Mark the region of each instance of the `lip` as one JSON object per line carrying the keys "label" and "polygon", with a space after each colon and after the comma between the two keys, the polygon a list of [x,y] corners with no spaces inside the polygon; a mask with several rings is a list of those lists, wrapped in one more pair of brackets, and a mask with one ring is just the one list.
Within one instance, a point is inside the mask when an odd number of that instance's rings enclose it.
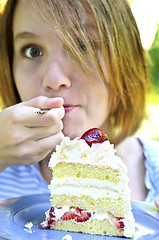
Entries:
{"label": "lip", "polygon": [[67,113],[71,111],[77,107],[76,105],[64,105],[65,113]]}

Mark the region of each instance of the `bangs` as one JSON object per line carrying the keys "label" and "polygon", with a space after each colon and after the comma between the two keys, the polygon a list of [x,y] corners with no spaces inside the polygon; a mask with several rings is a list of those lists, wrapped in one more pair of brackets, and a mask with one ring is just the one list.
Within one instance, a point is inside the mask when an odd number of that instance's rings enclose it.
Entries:
{"label": "bangs", "polygon": [[[98,33],[97,32],[97,28],[93,19],[90,20],[89,15],[93,13],[90,13],[91,10],[86,2],[82,5],[82,1],[63,0],[45,1],[33,0],[33,6],[38,10],[40,15],[49,26],[54,29],[64,42],[70,53],[73,57],[89,68],[88,63],[85,59],[86,51],[94,59],[97,55],[96,46],[99,41]],[[94,30],[96,32],[94,35]]]}

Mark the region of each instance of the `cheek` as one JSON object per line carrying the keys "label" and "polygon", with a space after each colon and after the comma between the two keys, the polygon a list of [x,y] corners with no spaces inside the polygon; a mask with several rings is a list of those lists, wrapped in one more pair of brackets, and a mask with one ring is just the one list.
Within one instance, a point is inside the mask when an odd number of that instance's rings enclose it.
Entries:
{"label": "cheek", "polygon": [[95,83],[91,89],[88,95],[88,102],[89,102],[88,106],[88,110],[90,115],[94,115],[94,117],[99,118],[101,118],[102,121],[106,119],[110,111],[111,101],[111,97],[110,97],[108,92],[102,80],[97,81],[97,79],[96,78]]}
{"label": "cheek", "polygon": [[16,86],[19,94],[22,101],[26,101],[30,99],[39,95],[38,93],[40,88],[40,76],[39,72],[34,70],[34,72],[32,68],[30,68],[30,71],[25,65],[20,63],[22,62],[14,60],[13,63],[13,75],[15,83]]}
{"label": "cheek", "polygon": [[[94,66],[94,70],[96,74],[93,77],[94,88],[91,95],[92,103],[92,111],[96,112],[96,116],[98,116],[106,120],[111,110],[112,102],[112,95],[106,87],[103,80],[98,71],[96,67],[97,66]],[[108,76],[106,68],[104,59],[100,51],[98,51],[99,62],[103,72],[103,74],[106,80],[108,81]]]}

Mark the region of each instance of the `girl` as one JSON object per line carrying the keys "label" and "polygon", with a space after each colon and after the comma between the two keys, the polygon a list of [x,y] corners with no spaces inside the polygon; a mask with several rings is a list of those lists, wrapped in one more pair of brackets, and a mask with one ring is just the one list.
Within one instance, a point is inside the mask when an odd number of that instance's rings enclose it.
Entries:
{"label": "girl", "polygon": [[[48,187],[52,174],[47,165],[51,154],[66,134],[71,138],[77,137],[90,128],[95,127],[101,128],[108,135],[111,142],[115,144],[118,154],[127,165],[129,181],[132,194],[132,199],[152,201],[159,195],[159,180],[158,176],[159,166],[157,162],[159,155],[159,142],[138,138],[134,135],[140,126],[145,114],[145,98],[150,84],[147,63],[146,55],[141,44],[139,33],[133,16],[126,0],[57,0],[46,1],[42,0],[16,0],[7,2],[1,17],[0,34],[0,91],[4,109],[0,114],[0,124],[1,128],[0,141],[0,200],[24,195],[48,192]],[[37,114],[42,110],[47,110],[45,114]]]}

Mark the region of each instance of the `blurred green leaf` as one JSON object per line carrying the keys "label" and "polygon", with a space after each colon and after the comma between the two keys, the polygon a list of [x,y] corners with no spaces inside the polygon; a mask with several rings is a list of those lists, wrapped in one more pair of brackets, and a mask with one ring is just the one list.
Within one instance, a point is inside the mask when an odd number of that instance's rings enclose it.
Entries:
{"label": "blurred green leaf", "polygon": [[149,51],[149,54],[151,58],[152,64],[149,65],[149,68],[151,80],[154,86],[156,91],[159,92],[159,26],[158,24],[157,30],[154,41]]}

